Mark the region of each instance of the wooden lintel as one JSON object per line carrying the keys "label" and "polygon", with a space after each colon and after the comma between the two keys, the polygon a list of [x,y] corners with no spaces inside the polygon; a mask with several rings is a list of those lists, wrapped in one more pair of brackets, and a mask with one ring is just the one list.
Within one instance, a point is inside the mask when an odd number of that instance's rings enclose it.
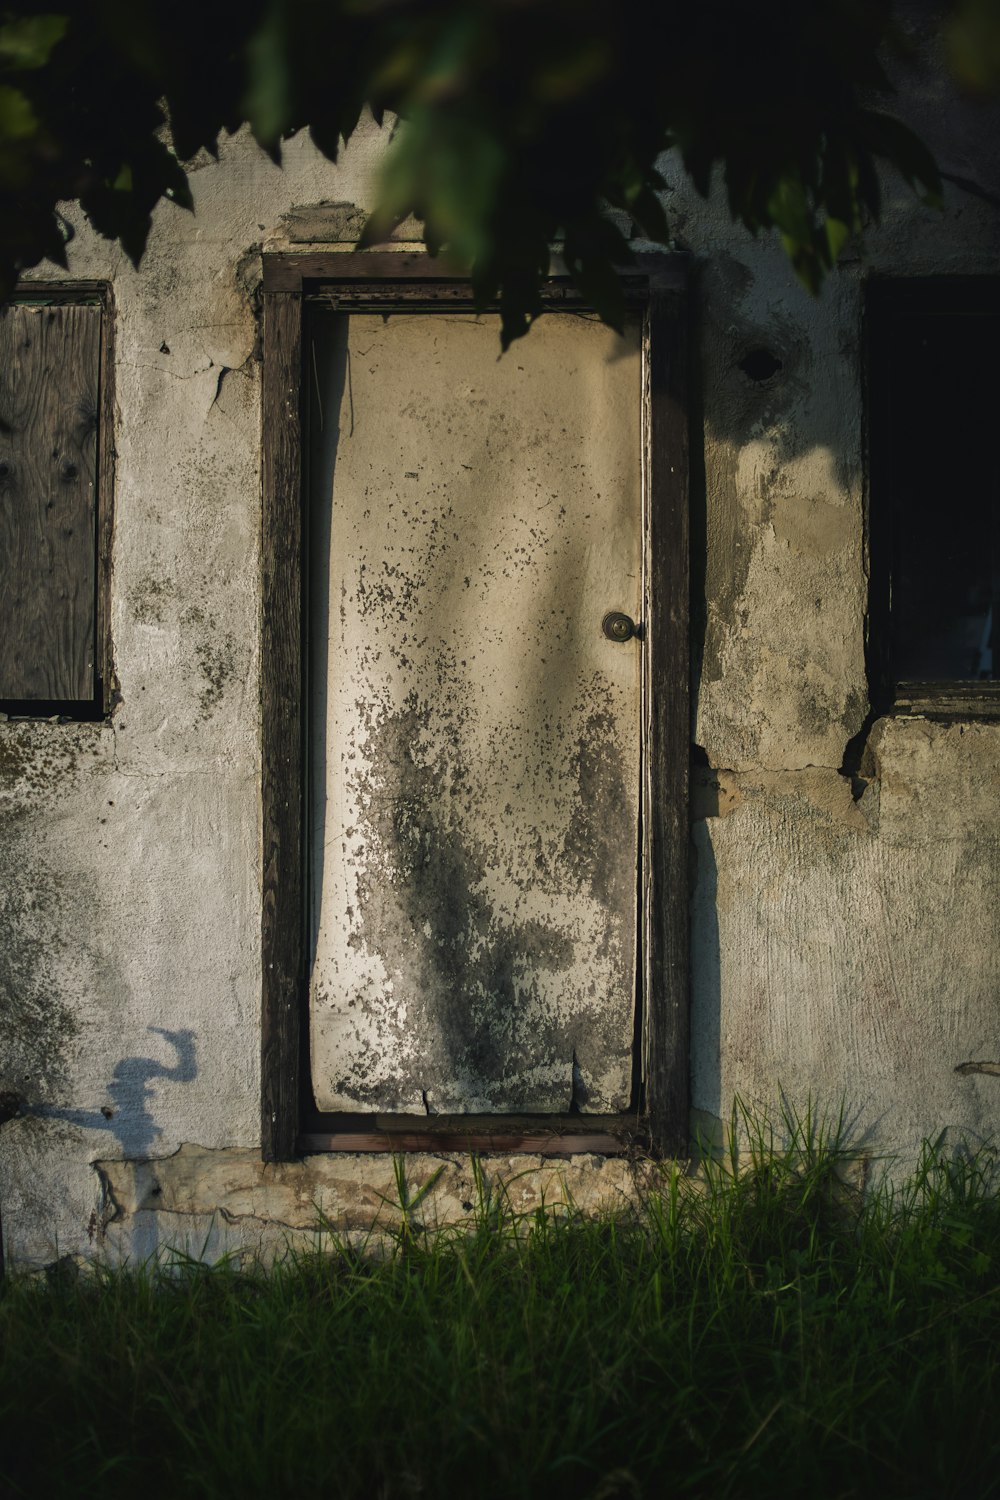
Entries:
{"label": "wooden lintel", "polygon": [[[316,252],[265,253],[262,258],[264,293],[303,292],[309,283],[336,283],[342,287],[349,283],[421,281],[427,284],[442,283],[470,287],[467,270],[444,256],[432,257],[420,250],[384,251],[331,250]],[[634,286],[637,296],[654,286],[661,291],[684,291],[689,275],[689,258],[682,255],[656,256],[637,255],[632,263],[619,267],[625,292]],[[549,284],[562,281],[569,287],[569,279],[565,268],[558,256],[553,256],[549,274]]]}

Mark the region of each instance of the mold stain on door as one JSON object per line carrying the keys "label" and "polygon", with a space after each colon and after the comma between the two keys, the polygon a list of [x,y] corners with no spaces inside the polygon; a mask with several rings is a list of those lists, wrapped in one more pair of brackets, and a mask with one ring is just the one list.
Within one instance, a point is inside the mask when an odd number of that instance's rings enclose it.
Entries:
{"label": "mold stain on door", "polygon": [[641,643],[605,639],[601,619],[612,608],[638,619],[642,613],[641,332],[637,322],[619,336],[585,314],[549,313],[501,359],[496,318],[459,312],[346,314],[323,309],[308,325],[310,562],[310,1004],[313,1087],[320,1109],[409,1113],[619,1111],[631,1104],[637,971]]}

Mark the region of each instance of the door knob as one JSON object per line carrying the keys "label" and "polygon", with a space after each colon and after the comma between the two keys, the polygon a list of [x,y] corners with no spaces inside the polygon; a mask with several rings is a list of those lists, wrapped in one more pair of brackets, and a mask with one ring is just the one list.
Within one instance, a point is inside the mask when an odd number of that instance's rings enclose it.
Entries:
{"label": "door knob", "polygon": [[628,615],[619,611],[611,611],[606,613],[602,621],[602,631],[606,638],[617,643],[624,643],[638,634],[637,628],[634,622]]}

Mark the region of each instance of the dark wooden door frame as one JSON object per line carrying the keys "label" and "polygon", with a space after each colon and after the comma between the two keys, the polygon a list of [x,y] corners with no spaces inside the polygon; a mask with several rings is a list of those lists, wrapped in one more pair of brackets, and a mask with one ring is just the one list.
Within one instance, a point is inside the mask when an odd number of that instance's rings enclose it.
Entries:
{"label": "dark wooden door frame", "polygon": [[[658,1154],[687,1152],[689,1106],[688,764],[689,759],[687,298],[685,261],[679,257],[640,257],[622,275],[627,300],[644,308],[643,358],[644,526],[649,615],[645,623],[642,812],[641,1128],[629,1130],[585,1117],[532,1121],[501,1116],[465,1121],[347,1121],[333,1131],[303,1130],[310,1093],[303,1021],[308,990],[306,967],[306,675],[304,569],[306,506],[303,481],[303,315],[308,300],[360,310],[472,305],[470,285],[444,262],[411,252],[332,252],[263,256],[262,533],[261,683],[263,839],[262,942],[262,1155],[268,1162],[291,1159],[302,1150],[458,1149],[559,1152],[620,1150],[636,1139]],[[555,273],[545,287],[545,305],[586,308],[566,277]]]}

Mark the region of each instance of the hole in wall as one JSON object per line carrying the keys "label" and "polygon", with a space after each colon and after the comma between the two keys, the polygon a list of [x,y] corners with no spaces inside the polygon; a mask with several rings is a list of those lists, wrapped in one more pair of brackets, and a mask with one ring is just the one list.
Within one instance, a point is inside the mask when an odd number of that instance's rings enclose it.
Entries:
{"label": "hole in wall", "polygon": [[754,347],[739,361],[738,368],[754,383],[763,383],[771,378],[782,369],[782,361],[771,351],[763,347]]}
{"label": "hole in wall", "polygon": [[858,733],[848,740],[839,774],[850,781],[853,801],[859,802],[865,791],[878,774],[877,764],[869,742],[872,729],[881,711],[872,705]]}

